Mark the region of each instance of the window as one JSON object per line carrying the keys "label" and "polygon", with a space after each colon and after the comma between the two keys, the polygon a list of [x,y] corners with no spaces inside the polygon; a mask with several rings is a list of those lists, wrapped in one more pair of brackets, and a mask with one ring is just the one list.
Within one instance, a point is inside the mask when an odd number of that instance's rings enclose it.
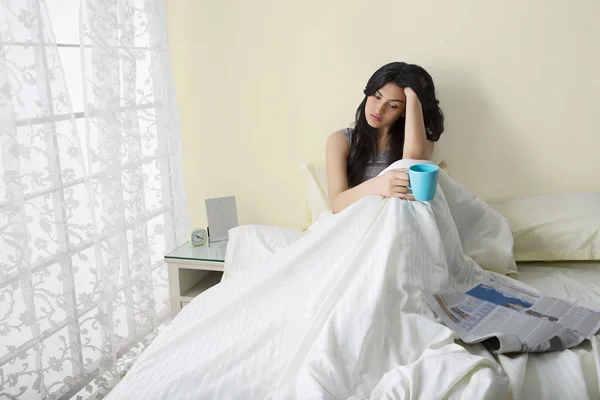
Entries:
{"label": "window", "polygon": [[[9,85],[13,93],[15,143],[0,149],[19,165],[13,186],[0,188],[0,212],[13,217],[0,238],[2,260],[9,260],[0,278],[0,338],[8,340],[8,353],[0,358],[0,368],[6,380],[13,373],[12,395],[19,395],[19,388],[38,391],[55,398],[85,398],[123,374],[146,340],[168,316],[168,286],[163,254],[181,241],[177,232],[184,212],[176,206],[185,204],[180,187],[181,171],[174,161],[179,157],[176,117],[171,105],[169,68],[165,68],[166,40],[156,18],[158,11],[144,9],[153,2],[139,0],[112,4],[87,2],[68,0],[51,0],[29,3],[11,14],[20,21],[1,42],[9,60],[19,60],[19,68],[9,66]],[[27,245],[9,240],[27,235]],[[41,15],[41,26],[36,21],[36,15]]]}

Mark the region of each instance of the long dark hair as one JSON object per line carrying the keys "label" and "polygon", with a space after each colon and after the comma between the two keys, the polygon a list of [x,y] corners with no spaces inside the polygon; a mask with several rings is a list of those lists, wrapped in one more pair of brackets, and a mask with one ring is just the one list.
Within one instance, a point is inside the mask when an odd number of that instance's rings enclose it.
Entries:
{"label": "long dark hair", "polygon": [[[377,155],[377,140],[376,129],[371,127],[366,120],[365,109],[367,97],[373,95],[386,84],[392,82],[401,88],[410,87],[417,95],[422,105],[426,135],[428,139],[435,142],[439,139],[444,130],[444,116],[439,106],[439,101],[436,97],[433,79],[425,69],[417,65],[400,62],[395,62],[384,65],[371,76],[364,90],[365,97],[357,108],[348,161],[348,181],[349,187],[354,187],[363,181],[368,163],[374,162]],[[401,116],[390,128],[390,149],[387,163],[391,163],[402,158],[405,134],[405,117]]]}

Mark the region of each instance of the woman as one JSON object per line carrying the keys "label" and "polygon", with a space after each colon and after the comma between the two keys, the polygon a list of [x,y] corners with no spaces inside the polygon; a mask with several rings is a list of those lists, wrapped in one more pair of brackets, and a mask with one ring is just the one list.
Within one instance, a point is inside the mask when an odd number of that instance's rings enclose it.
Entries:
{"label": "woman", "polygon": [[371,76],[364,91],[365,97],[356,111],[356,120],[353,129],[345,129],[335,132],[328,137],[326,148],[326,157],[328,188],[328,196],[332,212],[337,213],[363,197],[376,194],[386,197],[395,197],[407,200],[414,200],[408,187],[409,179],[405,170],[392,170],[380,176],[377,175],[393,162],[403,158],[429,160],[433,151],[433,142],[438,140],[444,129],[443,124],[444,118],[435,94],[435,87],[431,77],[421,66],[398,62],[393,62],[382,67]]}

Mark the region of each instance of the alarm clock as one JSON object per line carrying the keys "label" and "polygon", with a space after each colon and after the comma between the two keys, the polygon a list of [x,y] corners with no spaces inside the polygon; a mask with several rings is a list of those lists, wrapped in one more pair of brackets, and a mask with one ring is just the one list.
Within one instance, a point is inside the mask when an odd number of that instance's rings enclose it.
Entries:
{"label": "alarm clock", "polygon": [[191,232],[190,242],[192,246],[201,246],[205,244],[207,242],[208,238],[207,230],[205,229],[197,229]]}

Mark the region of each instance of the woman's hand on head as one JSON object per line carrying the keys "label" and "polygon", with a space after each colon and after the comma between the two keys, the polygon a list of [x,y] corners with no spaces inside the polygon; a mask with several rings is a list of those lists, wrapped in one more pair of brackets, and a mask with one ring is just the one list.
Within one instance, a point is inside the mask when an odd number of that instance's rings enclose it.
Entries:
{"label": "woman's hand on head", "polygon": [[382,175],[373,178],[375,192],[384,197],[393,197],[408,200],[414,200],[412,193],[407,187],[409,184],[409,177],[405,169],[399,169],[395,170],[391,170]]}
{"label": "woman's hand on head", "polygon": [[405,95],[408,101],[415,101],[413,100],[419,101],[418,95],[416,93],[413,89],[409,87],[405,87],[404,90]]}

